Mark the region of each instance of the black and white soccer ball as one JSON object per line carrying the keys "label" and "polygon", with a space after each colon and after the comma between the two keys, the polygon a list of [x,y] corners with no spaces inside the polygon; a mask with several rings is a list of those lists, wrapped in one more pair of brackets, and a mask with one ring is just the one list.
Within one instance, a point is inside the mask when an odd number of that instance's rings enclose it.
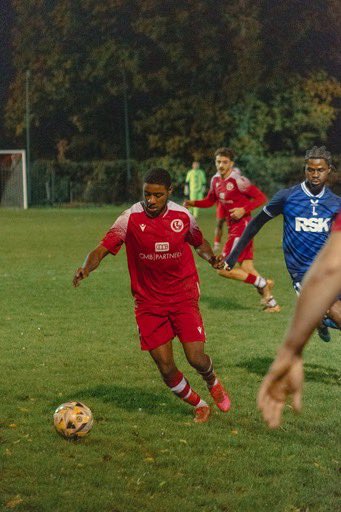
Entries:
{"label": "black and white soccer ball", "polygon": [[67,439],[77,439],[86,436],[90,431],[93,425],[93,416],[89,407],[80,402],[75,401],[71,401],[66,403],[61,404],[56,410],[53,417],[54,421],[54,425],[58,433]]}

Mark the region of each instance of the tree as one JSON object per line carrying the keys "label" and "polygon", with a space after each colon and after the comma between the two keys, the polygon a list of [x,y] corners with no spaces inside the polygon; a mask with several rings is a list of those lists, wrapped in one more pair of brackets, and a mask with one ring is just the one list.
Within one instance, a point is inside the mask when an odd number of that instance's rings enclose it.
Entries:
{"label": "tree", "polygon": [[312,0],[308,3],[300,0],[230,0],[224,3],[213,0],[143,0],[72,1],[32,0],[28,2],[13,0],[16,16],[13,44],[15,76],[11,84],[6,111],[6,124],[10,135],[24,139],[24,74],[28,68],[31,72],[31,86],[30,90],[33,156],[56,156],[58,142],[65,141],[65,156],[72,159],[93,158],[124,158],[123,92],[126,81],[134,157],[139,160],[168,155],[173,159],[208,158],[219,144],[233,144],[238,151],[249,158],[265,158],[273,152],[296,153],[312,141],[325,140],[336,115],[335,99],[340,95],[340,85],[333,76],[336,58],[336,18],[340,10],[335,0]]}

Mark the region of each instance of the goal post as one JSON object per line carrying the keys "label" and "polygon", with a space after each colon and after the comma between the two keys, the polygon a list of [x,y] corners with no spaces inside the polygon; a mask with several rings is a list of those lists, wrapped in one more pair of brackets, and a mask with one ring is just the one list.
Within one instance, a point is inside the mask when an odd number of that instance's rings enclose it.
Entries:
{"label": "goal post", "polygon": [[26,167],[26,150],[0,150],[0,207],[14,207],[28,209],[28,204],[27,176]]}

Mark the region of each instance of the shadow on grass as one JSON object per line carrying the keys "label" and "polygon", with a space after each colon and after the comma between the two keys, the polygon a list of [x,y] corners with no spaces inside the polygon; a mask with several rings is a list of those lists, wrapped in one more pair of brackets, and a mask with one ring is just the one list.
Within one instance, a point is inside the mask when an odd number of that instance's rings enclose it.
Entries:
{"label": "shadow on grass", "polygon": [[[341,386],[341,373],[337,369],[320,365],[308,363],[304,363],[305,380],[308,381],[323,383],[329,385],[334,385]],[[251,373],[259,375],[263,377],[266,373],[273,360],[268,357],[256,357],[248,360],[243,361],[236,365],[238,367],[246,370]]]}
{"label": "shadow on grass", "polygon": [[206,304],[210,309],[227,310],[231,311],[232,310],[248,310],[255,309],[250,307],[243,305],[239,303],[234,300],[233,301],[227,298],[217,297],[211,297],[206,295],[200,297],[200,302]]}
{"label": "shadow on grass", "polygon": [[186,416],[188,415],[188,408],[182,403],[174,398],[171,393],[166,390],[162,394],[162,383],[160,383],[160,392],[154,393],[147,390],[142,387],[136,387],[120,386],[115,384],[109,385],[99,385],[93,388],[79,390],[76,394],[81,397],[84,402],[86,398],[96,398],[101,400],[105,403],[112,403],[124,410],[134,412],[142,410],[142,412],[153,415],[159,415],[162,410],[167,414]]}

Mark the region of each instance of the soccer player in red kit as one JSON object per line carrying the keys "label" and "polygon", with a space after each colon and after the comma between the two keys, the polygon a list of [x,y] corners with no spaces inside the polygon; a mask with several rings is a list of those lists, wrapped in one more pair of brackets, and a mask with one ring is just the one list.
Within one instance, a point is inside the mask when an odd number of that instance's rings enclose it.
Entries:
{"label": "soccer player in red kit", "polygon": [[[203,208],[212,207],[218,200],[223,210],[228,229],[228,237],[223,250],[223,257],[228,256],[236,244],[252,218],[250,212],[265,203],[267,199],[264,193],[254,185],[234,167],[234,150],[223,147],[216,150],[215,155],[215,163],[218,173],[212,179],[210,189],[205,199],[192,201],[186,200],[183,206],[190,207],[194,206]],[[266,312],[277,312],[281,310],[271,293],[273,282],[262,277],[255,268],[253,262],[253,245],[252,240],[238,258],[239,267],[232,270],[218,270],[219,275],[226,278],[242,281],[248,284],[254,285],[262,297],[261,302]]]}
{"label": "soccer player in red kit", "polygon": [[[223,227],[225,223],[225,213],[223,204],[218,200],[216,202],[216,224],[214,234],[214,240],[213,251],[217,254],[221,252],[221,241],[223,233]],[[240,170],[236,167],[233,167],[232,170],[233,175],[241,174]],[[217,175],[219,178],[220,174],[218,170],[211,180],[211,185],[213,180]]]}
{"label": "soccer player in red kit", "polygon": [[225,412],[230,409],[230,402],[227,392],[216,377],[211,358],[204,352],[205,332],[198,304],[199,296],[199,280],[190,244],[194,247],[198,255],[204,259],[216,269],[223,268],[222,258],[215,256],[210,245],[204,238],[194,218],[187,209],[169,200],[172,189],[170,175],[165,169],[154,168],[145,175],[143,189],[144,201],[137,203],[121,214],[101,242],[87,257],[83,266],[76,271],[73,281],[75,287],[94,270],[98,267],[102,259],[110,253],[115,256],[125,242],[132,292],[135,302],[135,315],[140,337],[141,349],[149,352],[156,364],[166,385],[181,399],[193,406],[195,415],[194,421],[202,423],[208,420],[211,411],[210,407],[191,387],[188,381],[177,367],[174,360],[172,342],[173,338],[177,336],[180,340],[189,364],[199,372],[207,384],[210,393],[219,409]]}

